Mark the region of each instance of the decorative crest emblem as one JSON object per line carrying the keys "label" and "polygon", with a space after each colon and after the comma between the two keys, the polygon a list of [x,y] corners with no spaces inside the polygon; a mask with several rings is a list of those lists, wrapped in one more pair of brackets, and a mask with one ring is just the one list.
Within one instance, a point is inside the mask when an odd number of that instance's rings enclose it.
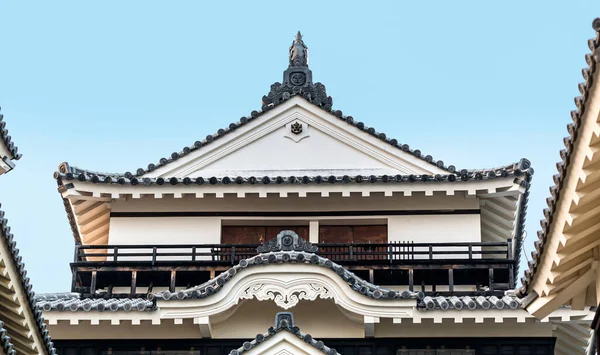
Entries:
{"label": "decorative crest emblem", "polygon": [[258,247],[257,250],[260,253],[265,253],[279,251],[297,251],[302,252],[315,253],[318,251],[318,247],[313,245],[309,242],[304,239],[300,238],[294,231],[288,230],[284,230],[279,233],[276,237]]}
{"label": "decorative crest emblem", "polygon": [[304,73],[300,72],[295,72],[297,73],[292,73],[290,76],[290,82],[295,86],[301,86],[305,83],[306,79],[306,75]]}
{"label": "decorative crest emblem", "polygon": [[302,133],[303,129],[302,125],[300,122],[296,122],[291,125],[291,131],[292,133],[297,135],[301,133]]}

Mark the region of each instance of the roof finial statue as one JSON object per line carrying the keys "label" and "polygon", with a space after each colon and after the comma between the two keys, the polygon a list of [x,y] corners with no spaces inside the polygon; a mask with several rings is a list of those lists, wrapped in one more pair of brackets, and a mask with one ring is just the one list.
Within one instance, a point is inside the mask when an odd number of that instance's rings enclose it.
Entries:
{"label": "roof finial statue", "polygon": [[290,47],[289,52],[289,67],[308,67],[308,50],[307,46],[303,42],[301,33],[298,31],[295,39]]}
{"label": "roof finial statue", "polygon": [[332,98],[328,96],[324,85],[320,83],[313,83],[312,76],[312,72],[308,66],[308,49],[302,39],[302,34],[298,31],[295,39],[289,49],[289,66],[283,73],[283,79],[281,83],[277,82],[272,85],[269,94],[262,97],[262,110],[265,111],[286,100],[297,95],[327,111],[332,111]]}

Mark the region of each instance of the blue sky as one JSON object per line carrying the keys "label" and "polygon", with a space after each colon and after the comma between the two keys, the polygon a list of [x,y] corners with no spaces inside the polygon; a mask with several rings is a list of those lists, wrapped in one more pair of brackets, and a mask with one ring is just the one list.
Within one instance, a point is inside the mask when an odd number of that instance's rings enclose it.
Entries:
{"label": "blue sky", "polygon": [[562,145],[581,75],[588,39],[594,35],[590,22],[600,14],[600,1],[472,1],[386,2],[316,1],[290,2],[111,1],[5,1],[0,4],[0,105],[9,129],[23,156],[14,171],[0,178],[0,198],[37,292],[68,291],[70,287],[69,263],[73,253],[73,238],[52,175],[62,161],[95,170],[123,172],[146,166],[260,108],[260,100],[287,67],[287,50],[297,30],[301,30],[309,50],[314,79],[325,84],[336,108],[399,140],[458,167],[478,168],[508,164],[527,156],[533,163],[535,172],[527,219],[527,255],[531,251]]}

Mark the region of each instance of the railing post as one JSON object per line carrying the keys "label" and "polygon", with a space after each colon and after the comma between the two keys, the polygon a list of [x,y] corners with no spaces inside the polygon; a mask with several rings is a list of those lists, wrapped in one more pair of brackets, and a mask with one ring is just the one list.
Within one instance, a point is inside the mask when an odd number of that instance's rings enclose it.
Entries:
{"label": "railing post", "polygon": [[432,260],[433,258],[433,247],[430,243],[429,248],[429,260]]}
{"label": "railing post", "polygon": [[93,296],[95,293],[97,281],[97,271],[92,271],[90,289],[90,294]]}
{"label": "railing post", "polygon": [[453,269],[449,269],[448,271],[449,285],[449,292],[454,292],[454,280]]}
{"label": "railing post", "polygon": [[78,243],[75,244],[74,255],[74,261],[75,263],[79,261],[80,254],[79,256],[80,249],[80,246],[82,246]]}
{"label": "railing post", "polygon": [[491,268],[489,270],[489,289],[490,291],[494,291],[494,270],[495,269]]}
{"label": "railing post", "polygon": [[414,271],[411,267],[411,269],[409,269],[409,291],[413,292],[414,290]]}
{"label": "railing post", "polygon": [[192,247],[192,261],[196,261],[196,247]]}
{"label": "railing post", "polygon": [[119,248],[115,247],[113,253],[114,256],[113,257],[114,261],[113,259],[114,262],[119,261],[117,260],[118,258],[118,249]]}
{"label": "railing post", "polygon": [[349,245],[349,257],[350,261],[351,261],[355,260],[352,258],[354,258],[353,251],[353,245]]}
{"label": "railing post", "polygon": [[468,251],[469,259],[472,259],[472,253],[473,251],[472,244],[469,244],[468,247]]}
{"label": "railing post", "polygon": [[136,293],[137,281],[137,271],[133,270],[131,275],[130,294],[133,298]]}
{"label": "railing post", "polygon": [[231,264],[234,265],[235,265],[235,246],[232,246],[231,251]]}
{"label": "railing post", "polygon": [[176,282],[176,271],[174,270],[171,271],[170,282],[169,290],[171,293],[175,292]]}
{"label": "railing post", "polygon": [[156,261],[157,253],[157,247],[153,247],[152,262],[152,266],[154,266]]}
{"label": "railing post", "polygon": [[508,239],[507,242],[507,259],[512,260],[513,258],[512,241],[512,239]]}
{"label": "railing post", "polygon": [[389,261],[390,265],[392,263],[393,255],[393,246],[392,244],[388,244],[388,253]]}

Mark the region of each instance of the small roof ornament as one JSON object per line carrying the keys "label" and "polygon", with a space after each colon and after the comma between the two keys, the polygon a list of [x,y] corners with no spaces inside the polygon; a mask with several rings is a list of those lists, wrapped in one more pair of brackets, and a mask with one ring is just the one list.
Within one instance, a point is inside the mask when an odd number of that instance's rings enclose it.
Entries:
{"label": "small roof ornament", "polygon": [[325,86],[320,83],[313,83],[312,76],[312,72],[308,67],[308,48],[303,41],[301,32],[298,31],[295,39],[289,49],[289,65],[283,74],[283,79],[281,83],[277,82],[271,85],[271,89],[269,93],[262,98],[262,110],[266,111],[278,104],[296,95],[300,95],[310,102],[328,111],[332,111],[332,98],[327,95]]}
{"label": "small roof ornament", "polygon": [[302,39],[302,35],[300,31],[298,31],[295,39],[289,49],[289,67],[303,67],[308,68],[308,49]]}

